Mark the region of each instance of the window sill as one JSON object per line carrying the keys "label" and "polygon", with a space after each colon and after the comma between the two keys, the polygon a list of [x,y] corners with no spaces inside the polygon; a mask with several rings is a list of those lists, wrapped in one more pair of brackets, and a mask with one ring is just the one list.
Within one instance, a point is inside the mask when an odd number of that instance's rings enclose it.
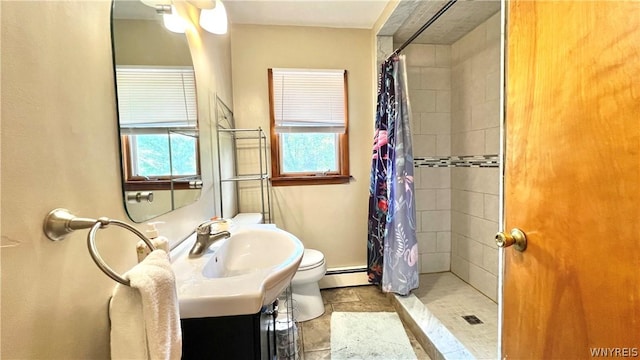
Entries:
{"label": "window sill", "polygon": [[193,187],[189,181],[174,181],[172,187],[171,181],[167,180],[157,180],[153,181],[129,181],[125,183],[124,188],[125,191],[138,191],[161,190],[171,190],[198,189],[201,187]]}
{"label": "window sill", "polygon": [[272,186],[295,186],[318,185],[341,184],[349,183],[351,176],[347,175],[334,175],[320,176],[311,175],[307,176],[293,176],[277,177],[271,178],[271,182]]}

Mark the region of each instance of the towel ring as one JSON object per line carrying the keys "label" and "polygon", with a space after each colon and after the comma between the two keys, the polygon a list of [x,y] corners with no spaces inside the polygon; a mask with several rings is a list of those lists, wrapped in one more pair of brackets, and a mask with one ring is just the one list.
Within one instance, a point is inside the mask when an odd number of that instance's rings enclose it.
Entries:
{"label": "towel ring", "polygon": [[99,268],[112,279],[124,285],[130,286],[130,281],[117,273],[107,265],[99,254],[95,242],[95,237],[98,229],[104,228],[110,225],[118,226],[126,229],[132,232],[145,242],[145,244],[153,251],[157,249],[150,240],[141,232],[132,226],[124,222],[103,217],[96,219],[76,217],[66,209],[59,208],[51,211],[45,218],[43,226],[43,231],[48,238],[53,241],[59,241],[64,239],[66,235],[76,230],[90,228],[87,238],[87,244],[91,257]]}
{"label": "towel ring", "polygon": [[130,280],[126,279],[109,267],[99,254],[95,241],[96,234],[98,230],[106,227],[109,225],[115,225],[129,230],[142,239],[151,250],[156,250],[150,239],[149,239],[137,229],[128,224],[118,220],[114,220],[106,218],[99,218],[91,228],[87,237],[87,244],[89,252],[96,265],[107,275],[112,279],[124,285],[130,286]]}

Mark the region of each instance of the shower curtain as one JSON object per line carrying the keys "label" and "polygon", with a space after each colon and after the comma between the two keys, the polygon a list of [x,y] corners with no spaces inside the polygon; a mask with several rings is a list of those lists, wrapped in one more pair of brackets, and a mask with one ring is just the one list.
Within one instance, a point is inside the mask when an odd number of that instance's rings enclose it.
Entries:
{"label": "shower curtain", "polygon": [[369,282],[381,285],[382,291],[408,295],[411,290],[418,287],[418,250],[416,231],[413,172],[413,160],[410,127],[410,112],[406,79],[405,56],[393,56],[383,63],[378,85],[378,93],[370,184],[368,235],[368,272]]}

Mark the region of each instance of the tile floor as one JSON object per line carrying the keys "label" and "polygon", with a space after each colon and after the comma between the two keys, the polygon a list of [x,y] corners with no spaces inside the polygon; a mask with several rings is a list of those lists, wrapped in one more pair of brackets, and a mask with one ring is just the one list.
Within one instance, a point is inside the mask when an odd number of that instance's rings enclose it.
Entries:
{"label": "tile floor", "polygon": [[[390,299],[375,286],[358,286],[345,288],[327,289],[321,291],[325,306],[325,312],[321,317],[305,322],[299,323],[299,336],[301,340],[303,360],[331,359],[331,345],[330,341],[331,315],[332,311],[351,312],[395,312]],[[410,331],[404,326],[417,358],[421,360],[431,360],[427,354]]]}

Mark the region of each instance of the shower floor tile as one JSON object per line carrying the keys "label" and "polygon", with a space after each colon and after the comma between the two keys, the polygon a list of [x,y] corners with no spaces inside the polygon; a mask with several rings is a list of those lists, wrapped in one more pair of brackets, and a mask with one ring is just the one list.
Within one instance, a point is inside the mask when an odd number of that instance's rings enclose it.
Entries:
{"label": "shower floor tile", "polygon": [[[446,271],[445,273],[425,274],[420,274],[420,287],[413,293],[428,309],[469,351],[475,357],[479,359],[495,359],[497,355],[497,327],[498,313],[497,304],[452,273]],[[469,324],[462,316],[474,315],[481,320],[482,324]]]}

